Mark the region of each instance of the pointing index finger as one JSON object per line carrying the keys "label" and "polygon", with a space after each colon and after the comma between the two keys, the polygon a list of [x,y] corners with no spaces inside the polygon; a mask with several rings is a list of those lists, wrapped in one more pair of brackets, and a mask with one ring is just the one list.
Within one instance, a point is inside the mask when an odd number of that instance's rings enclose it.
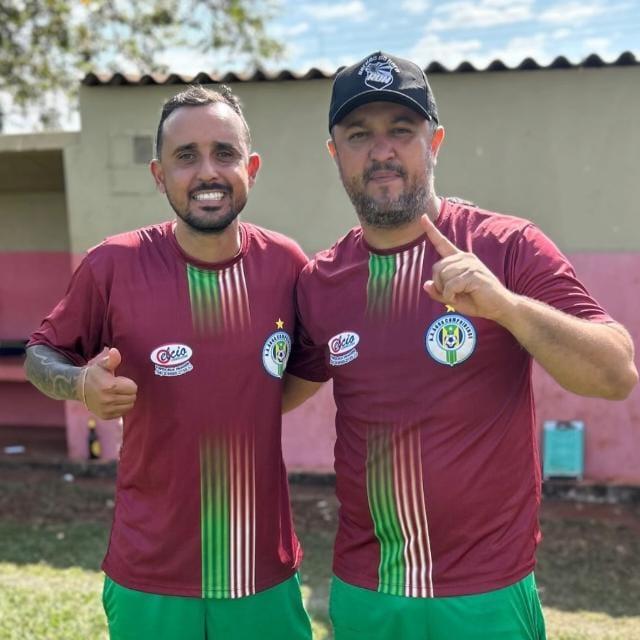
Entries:
{"label": "pointing index finger", "polygon": [[442,258],[454,255],[460,253],[460,250],[447,238],[440,232],[428,216],[427,214],[423,214],[420,221],[427,237],[438,253]]}

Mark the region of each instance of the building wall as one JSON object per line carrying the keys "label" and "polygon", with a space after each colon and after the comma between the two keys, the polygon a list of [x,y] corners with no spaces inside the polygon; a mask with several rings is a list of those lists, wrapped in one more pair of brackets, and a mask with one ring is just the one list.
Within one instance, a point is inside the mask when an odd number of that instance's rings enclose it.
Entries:
{"label": "building wall", "polygon": [[[4,150],[0,149],[0,342],[26,339],[63,295],[71,274],[70,246],[63,171],[62,150],[46,148],[52,141],[50,135],[41,137],[7,136],[3,138]],[[64,427],[64,406],[44,396],[24,380],[19,358],[0,358],[0,426],[41,426]],[[30,145],[36,139],[35,148]],[[28,149],[22,148],[26,142]]]}
{"label": "building wall", "polygon": [[[635,106],[640,102],[640,66],[585,69],[438,74],[430,78],[447,133],[435,176],[438,193],[463,196],[487,208],[519,215],[535,220],[566,251],[638,251],[639,221],[631,204],[640,194],[635,168],[640,136]],[[310,253],[326,246],[357,221],[339,183],[335,167],[325,148],[330,80],[297,81],[238,83],[233,87],[243,101],[257,151],[263,155],[263,166],[245,214],[246,218],[295,236]],[[183,87],[174,86],[83,87],[81,91],[82,125],[81,144],[66,157],[72,249],[80,252],[113,232],[164,219],[171,214],[163,197],[156,194],[146,165],[132,163],[132,136],[153,137],[162,101]]]}
{"label": "building wall", "polygon": [[[640,201],[640,183],[637,179],[636,159],[640,141],[636,104],[640,104],[640,66],[616,68],[437,74],[431,80],[447,135],[436,170],[437,192],[469,198],[484,207],[529,218],[537,223],[575,263],[579,274],[615,317],[626,324],[639,342],[640,270],[640,224],[635,203]],[[239,83],[233,87],[243,101],[257,151],[263,155],[263,166],[245,213],[245,218],[294,236],[310,254],[328,245],[357,222],[338,179],[336,169],[325,149],[330,80]],[[100,86],[81,89],[82,130],[78,145],[65,151],[70,246],[75,262],[87,248],[113,233],[162,220],[172,216],[164,197],[156,193],[145,162],[135,162],[135,149],[152,140],[163,99],[183,88],[179,86]],[[537,371],[536,392],[539,420],[571,417],[584,419],[587,425],[587,475],[590,479],[640,483],[640,390],[622,404],[573,397]],[[292,466],[325,470],[331,467],[333,412],[329,388],[319,398],[286,419],[285,450]]]}

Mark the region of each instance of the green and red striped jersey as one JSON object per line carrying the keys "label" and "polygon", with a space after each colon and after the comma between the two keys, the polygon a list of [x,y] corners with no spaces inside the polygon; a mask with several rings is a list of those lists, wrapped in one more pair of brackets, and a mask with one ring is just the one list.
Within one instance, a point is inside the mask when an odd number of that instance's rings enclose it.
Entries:
{"label": "green and red striped jersey", "polygon": [[[389,594],[412,597],[455,596],[489,591],[514,583],[532,571],[539,534],[540,475],[531,382],[531,358],[511,334],[492,321],[462,315],[432,300],[421,288],[439,257],[424,237],[387,252],[368,247],[360,228],[355,228],[330,249],[317,255],[302,272],[297,287],[299,330],[288,372],[318,382],[331,378],[337,407],[335,461],[337,492],[341,507],[334,559],[334,573],[345,582]],[[475,253],[511,291],[543,301],[577,317],[603,322],[611,319],[589,295],[560,251],[532,223],[444,199],[436,227],[460,249]]]}
{"label": "green and red striped jersey", "polygon": [[241,222],[241,251],[227,264],[204,264],[185,255],[175,239],[171,222],[115,236],[90,251],[74,275],[67,294],[32,337],[30,344],[46,344],[81,365],[107,346],[119,348],[123,361],[116,374],[131,378],[139,385],[135,408],[125,417],[113,525],[103,570],[124,587],[161,594],[219,598],[243,597],[268,588],[292,576],[301,559],[301,550],[292,526],[286,474],[281,451],[281,407],[282,377],[290,351],[295,319],[293,298],[295,283],[307,257],[293,241],[279,234]]}

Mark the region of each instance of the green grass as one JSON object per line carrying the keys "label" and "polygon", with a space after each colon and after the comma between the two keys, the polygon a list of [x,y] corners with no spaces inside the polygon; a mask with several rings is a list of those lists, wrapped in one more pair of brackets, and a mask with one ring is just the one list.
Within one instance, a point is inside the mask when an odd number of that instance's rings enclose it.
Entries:
{"label": "green grass", "polygon": [[[0,639],[5,640],[105,640],[107,636],[101,598],[103,576],[99,568],[106,547],[112,511],[113,482],[102,479],[80,479],[70,483],[63,481],[62,474],[52,471],[0,467],[0,616]],[[550,502],[543,510],[543,528],[545,539],[540,550],[537,577],[545,612],[549,640],[640,640],[640,508],[587,507]],[[327,606],[332,545],[336,524],[336,504],[331,487],[293,485],[292,492],[297,529],[305,548],[305,559],[301,570],[304,597],[313,620],[314,640],[331,640]]]}

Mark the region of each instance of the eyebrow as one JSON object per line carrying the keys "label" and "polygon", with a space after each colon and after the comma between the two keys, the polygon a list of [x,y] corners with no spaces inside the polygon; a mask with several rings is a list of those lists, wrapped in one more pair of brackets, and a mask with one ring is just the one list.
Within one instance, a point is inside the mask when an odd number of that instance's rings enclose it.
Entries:
{"label": "eyebrow", "polygon": [[[391,122],[391,124],[405,123],[412,124],[416,125],[416,119],[412,116],[402,114],[395,117]],[[366,118],[361,118],[348,123],[344,126],[347,129],[360,127],[361,128],[366,128]]]}
{"label": "eyebrow", "polygon": [[[237,147],[231,143],[221,142],[216,142],[212,145],[216,151],[229,151],[234,153],[238,155],[241,153]],[[172,155],[177,156],[184,152],[192,152],[197,151],[198,147],[197,143],[187,143],[189,144],[180,145],[173,151]]]}

